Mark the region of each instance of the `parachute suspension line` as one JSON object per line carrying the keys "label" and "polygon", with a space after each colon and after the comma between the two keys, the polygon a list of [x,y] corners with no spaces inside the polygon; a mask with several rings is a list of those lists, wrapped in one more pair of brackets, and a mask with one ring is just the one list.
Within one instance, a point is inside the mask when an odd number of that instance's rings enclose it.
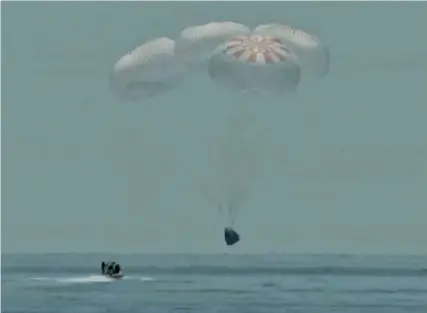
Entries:
{"label": "parachute suspension line", "polygon": [[239,97],[239,103],[236,114],[232,117],[227,126],[227,128],[225,144],[221,146],[222,158],[224,162],[224,173],[226,192],[226,211],[221,212],[226,216],[228,227],[234,227],[235,222],[247,196],[248,164],[249,151],[247,151],[247,146],[245,142],[244,135],[248,120],[248,113],[249,107],[248,102]]}

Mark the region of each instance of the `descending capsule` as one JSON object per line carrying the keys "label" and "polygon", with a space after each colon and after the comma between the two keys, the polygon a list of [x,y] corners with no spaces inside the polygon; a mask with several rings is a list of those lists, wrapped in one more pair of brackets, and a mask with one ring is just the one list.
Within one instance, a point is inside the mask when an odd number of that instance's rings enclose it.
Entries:
{"label": "descending capsule", "polygon": [[197,67],[206,65],[214,49],[220,44],[233,37],[240,35],[246,35],[250,33],[250,29],[246,26],[242,24],[229,21],[222,22],[213,22],[203,25],[198,25],[189,27],[183,30],[176,42],[175,50],[178,59],[186,64]]}
{"label": "descending capsule", "polygon": [[174,50],[175,46],[175,41],[166,37],[162,37],[148,41],[120,58],[115,65],[110,78],[110,86],[119,97],[125,100],[135,100],[149,98],[166,92],[176,87],[185,75],[187,71],[185,67],[175,58]]}
{"label": "descending capsule", "polygon": [[287,92],[292,92],[296,90],[300,79],[300,68],[296,57],[278,38],[271,36],[249,35],[251,36],[238,36],[228,41],[221,45],[215,50],[210,59],[208,71],[212,81],[232,89],[240,92],[247,91],[257,90],[275,94],[281,94]]}
{"label": "descending capsule", "polygon": [[234,229],[227,227],[224,230],[224,239],[227,245],[233,245],[240,241],[240,236]]}
{"label": "descending capsule", "polygon": [[298,57],[303,73],[305,73],[317,76],[324,76],[329,72],[330,62],[329,49],[317,37],[299,29],[295,29],[287,25],[277,24],[266,24],[257,26],[252,33],[266,36],[273,36],[278,38]]}

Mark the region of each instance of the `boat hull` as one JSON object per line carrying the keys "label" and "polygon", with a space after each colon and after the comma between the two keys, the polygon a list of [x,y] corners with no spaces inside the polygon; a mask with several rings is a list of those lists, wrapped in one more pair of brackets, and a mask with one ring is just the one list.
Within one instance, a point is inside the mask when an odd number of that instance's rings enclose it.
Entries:
{"label": "boat hull", "polygon": [[120,272],[121,273],[114,274],[108,275],[110,274],[103,274],[103,276],[108,277],[106,278],[117,279],[122,279],[124,276],[124,274]]}

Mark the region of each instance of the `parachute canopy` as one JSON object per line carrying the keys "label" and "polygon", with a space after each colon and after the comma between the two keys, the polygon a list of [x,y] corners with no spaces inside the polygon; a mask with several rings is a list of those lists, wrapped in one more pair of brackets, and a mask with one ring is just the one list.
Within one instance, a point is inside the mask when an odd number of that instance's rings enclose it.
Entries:
{"label": "parachute canopy", "polygon": [[232,228],[226,227],[224,230],[224,237],[226,244],[230,246],[235,244],[240,241],[240,235],[234,230]]}
{"label": "parachute canopy", "polygon": [[300,69],[297,58],[278,38],[271,36],[251,35],[249,36],[237,36],[227,41],[216,49],[211,56],[208,69],[209,75],[214,82],[235,90],[240,91],[260,90],[272,93],[279,93],[295,91],[300,80]]}
{"label": "parachute canopy", "polygon": [[229,21],[222,22],[213,22],[203,25],[192,26],[183,30],[176,42],[175,48],[175,52],[178,59],[188,65],[197,66],[206,65],[213,51],[218,45],[231,38],[240,35],[246,35],[250,33],[250,29],[246,26],[242,24]]}
{"label": "parachute canopy", "polygon": [[329,57],[329,49],[317,37],[299,29],[295,29],[287,25],[277,24],[266,24],[257,26],[252,33],[264,36],[273,36],[280,39],[281,42],[295,54],[298,58],[303,71],[309,73],[319,76],[325,76],[329,71],[330,62]]}
{"label": "parachute canopy", "polygon": [[159,95],[176,88],[191,71],[199,69],[207,71],[212,81],[233,90],[241,91],[261,91],[278,94],[295,91],[299,84],[301,73],[322,76],[328,74],[330,65],[329,49],[316,37],[304,31],[280,24],[267,24],[259,25],[252,31],[244,24],[228,21],[222,21],[193,26],[184,29],[175,41],[166,37],[155,38],[146,42],[120,58],[115,65],[110,77],[110,87],[122,100],[139,100]]}
{"label": "parachute canopy", "polygon": [[187,71],[184,65],[176,61],[174,53],[175,41],[166,37],[161,37],[149,41],[139,46],[134,50],[120,58],[115,65],[112,73],[110,77],[110,86],[121,98],[129,100],[135,100],[147,98],[163,93],[176,87]]}

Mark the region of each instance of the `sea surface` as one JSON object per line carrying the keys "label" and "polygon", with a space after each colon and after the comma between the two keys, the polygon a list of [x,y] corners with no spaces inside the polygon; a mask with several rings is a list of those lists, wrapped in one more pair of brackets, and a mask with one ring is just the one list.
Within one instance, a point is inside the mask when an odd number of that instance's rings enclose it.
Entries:
{"label": "sea surface", "polygon": [[[427,257],[318,255],[130,255],[71,254],[48,254],[44,255],[2,255],[2,313],[45,313],[146,312],[153,313],[162,312],[205,312],[264,313],[289,312],[320,313],[334,312],[345,313],[427,313]],[[126,275],[123,280],[112,280],[99,275],[101,260],[113,260],[122,264]]]}

